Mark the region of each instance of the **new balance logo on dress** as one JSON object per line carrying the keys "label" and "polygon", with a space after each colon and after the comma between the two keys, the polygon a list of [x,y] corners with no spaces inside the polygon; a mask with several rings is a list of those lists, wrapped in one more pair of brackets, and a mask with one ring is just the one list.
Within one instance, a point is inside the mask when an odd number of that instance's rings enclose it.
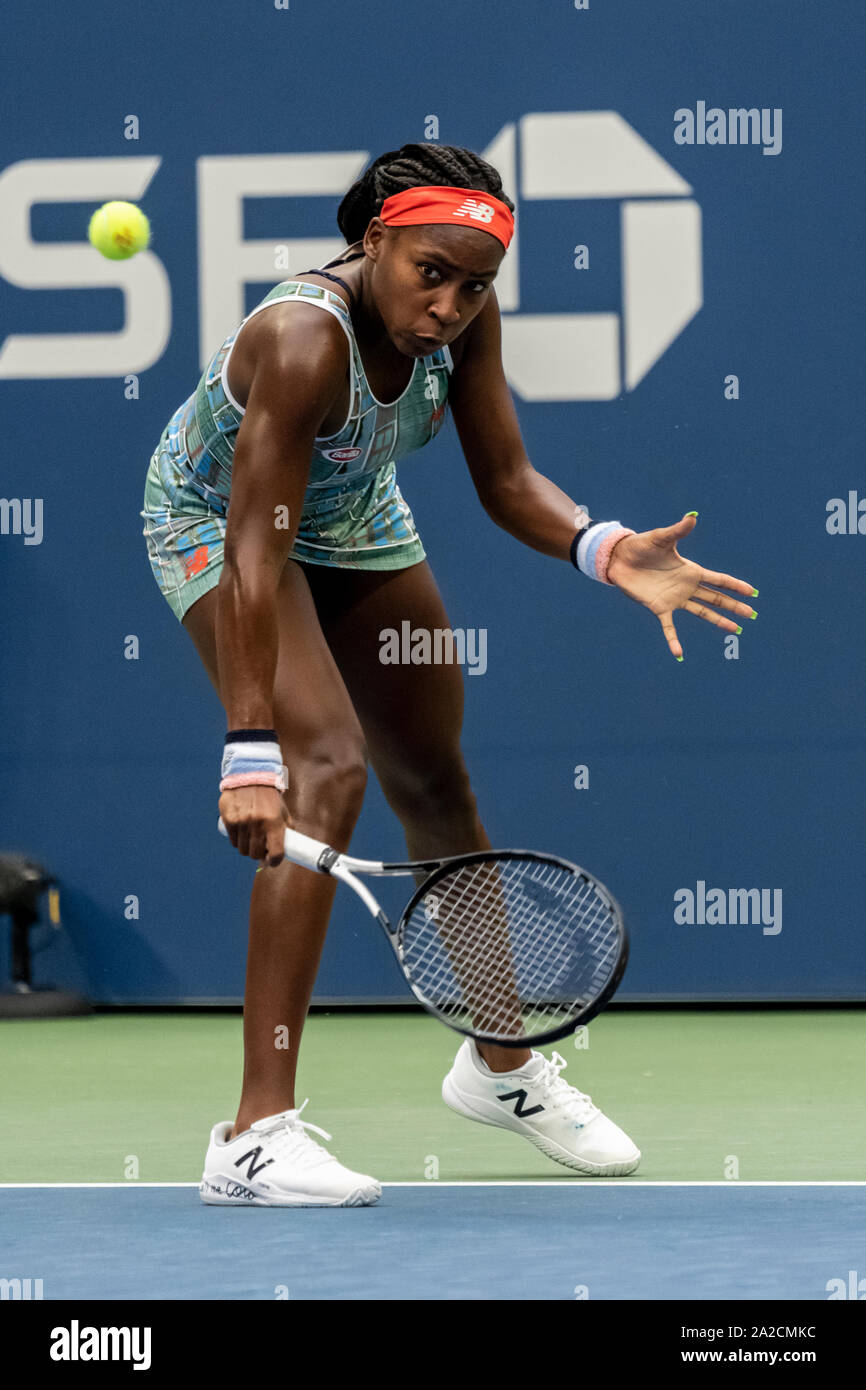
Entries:
{"label": "new balance logo on dress", "polygon": [[200,573],[206,568],[208,556],[208,545],[202,545],[197,548],[192,555],[188,556],[184,561],[184,566],[186,577],[190,578]]}
{"label": "new balance logo on dress", "polygon": [[527,1097],[527,1090],[521,1089],[496,1097],[501,1102],[515,1101],[513,1112],[516,1116],[522,1118],[536,1114],[544,1110],[544,1106],[540,1104],[528,1109],[524,1108]]}

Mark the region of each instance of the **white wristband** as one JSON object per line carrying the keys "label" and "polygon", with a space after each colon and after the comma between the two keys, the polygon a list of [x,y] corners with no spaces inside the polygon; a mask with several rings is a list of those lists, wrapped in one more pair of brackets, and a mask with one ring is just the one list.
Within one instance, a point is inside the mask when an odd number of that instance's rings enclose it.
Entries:
{"label": "white wristband", "polygon": [[225,743],[221,767],[220,791],[247,785],[272,785],[283,792],[288,789],[288,772],[283,764],[279,744],[270,740],[244,739]]}
{"label": "white wristband", "polygon": [[577,566],[587,577],[608,584],[607,571],[610,557],[614,547],[624,536],[636,534],[633,530],[625,527],[618,521],[596,522],[582,536],[577,547]]}

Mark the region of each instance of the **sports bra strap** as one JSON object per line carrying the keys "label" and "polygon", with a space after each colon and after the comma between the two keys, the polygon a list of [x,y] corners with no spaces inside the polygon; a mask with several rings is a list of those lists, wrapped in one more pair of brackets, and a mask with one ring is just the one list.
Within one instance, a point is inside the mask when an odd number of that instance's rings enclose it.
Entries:
{"label": "sports bra strap", "polygon": [[[340,285],[348,293],[350,300],[350,313],[356,308],[356,295],[349,285],[341,278],[330,273],[327,269],[316,268],[299,273],[303,275],[318,275],[328,279]],[[366,254],[362,251],[351,256],[329,262],[328,265],[336,265],[360,258]]]}

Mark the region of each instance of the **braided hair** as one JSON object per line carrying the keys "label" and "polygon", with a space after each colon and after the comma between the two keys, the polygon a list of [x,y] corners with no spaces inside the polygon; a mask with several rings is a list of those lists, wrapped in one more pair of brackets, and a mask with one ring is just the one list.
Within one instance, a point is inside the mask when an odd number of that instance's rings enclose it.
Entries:
{"label": "braided hair", "polygon": [[430,185],[463,187],[489,193],[502,201],[513,213],[515,204],[503,193],[501,178],[496,169],[472,151],[461,147],[420,143],[411,143],[382,155],[373,162],[347,192],[340,204],[337,215],[340,230],[349,245],[362,239],[371,219],[378,214],[385,199],[391,195],[412,187]]}

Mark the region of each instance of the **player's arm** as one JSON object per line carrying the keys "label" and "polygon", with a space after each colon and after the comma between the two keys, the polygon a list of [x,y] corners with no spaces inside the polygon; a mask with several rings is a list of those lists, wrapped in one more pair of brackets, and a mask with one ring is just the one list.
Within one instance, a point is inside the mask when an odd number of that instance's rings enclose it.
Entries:
{"label": "player's arm", "polygon": [[546,554],[568,561],[575,528],[576,503],[554,483],[535,469],[527,456],[510,391],[502,368],[500,315],[495,293],[492,289],[481,311],[468,327],[462,359],[454,370],[449,387],[449,402],[472,479],[482,505],[495,523],[527,545]]}
{"label": "player's arm", "polygon": [[[479,498],[489,515],[501,527],[532,548],[568,561],[572,542],[582,523],[576,520],[576,504],[559,487],[534,469],[527,456],[501,362],[501,334],[498,304],[493,291],[467,330],[463,356],[453,375],[448,394],[462,446]],[[729,632],[739,630],[737,619],[757,616],[749,604],[719,593],[717,585],[750,597],[757,593],[750,582],[707,569],[679,555],[676,544],[694,529],[697,513],[689,513],[678,522],[634,535],[612,525],[608,554],[600,543],[598,551],[604,569],[593,577],[603,578],[657,615],[672,655],[682,660],[682,649],[673,624],[673,612],[679,607]]]}
{"label": "player's arm", "polygon": [[229,729],[274,728],[273,689],[278,654],[277,593],[281,575],[298,529],[316,434],[342,387],[346,366],[346,336],[331,316],[301,305],[292,305],[290,313],[261,314],[254,345],[253,376],[235,447],[223,569],[218,586],[216,636],[221,692]]}

